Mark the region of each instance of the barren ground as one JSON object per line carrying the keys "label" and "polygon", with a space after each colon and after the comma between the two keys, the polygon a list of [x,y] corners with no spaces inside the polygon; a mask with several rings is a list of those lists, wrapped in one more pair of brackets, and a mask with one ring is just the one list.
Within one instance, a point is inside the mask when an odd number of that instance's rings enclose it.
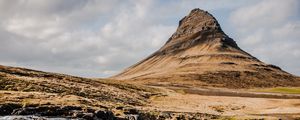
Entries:
{"label": "barren ground", "polygon": [[289,119],[293,118],[300,117],[300,99],[288,99],[282,98],[278,99],[270,98],[254,98],[250,97],[216,96],[211,96],[194,94],[186,93],[182,91],[178,90],[174,90],[163,88],[161,88],[165,90],[165,96],[155,97],[157,96],[151,98],[151,104],[147,105],[147,109],[158,109],[164,111],[189,112],[194,112],[214,114],[219,115],[236,118],[262,118],[275,119],[282,118]]}

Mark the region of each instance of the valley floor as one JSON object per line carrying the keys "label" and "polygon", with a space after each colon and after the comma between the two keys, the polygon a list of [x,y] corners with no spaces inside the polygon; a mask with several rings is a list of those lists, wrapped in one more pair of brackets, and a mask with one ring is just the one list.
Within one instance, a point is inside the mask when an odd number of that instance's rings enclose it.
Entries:
{"label": "valley floor", "polygon": [[283,119],[287,119],[300,118],[300,99],[285,99],[284,97],[280,98],[267,98],[249,97],[227,96],[202,95],[196,94],[187,93],[182,90],[174,90],[163,88],[166,94],[165,96],[155,97],[151,97],[151,102],[146,109],[158,109],[162,111],[190,112],[196,112],[212,114],[223,116],[223,117],[243,119],[252,118],[259,118],[276,119],[280,118]]}

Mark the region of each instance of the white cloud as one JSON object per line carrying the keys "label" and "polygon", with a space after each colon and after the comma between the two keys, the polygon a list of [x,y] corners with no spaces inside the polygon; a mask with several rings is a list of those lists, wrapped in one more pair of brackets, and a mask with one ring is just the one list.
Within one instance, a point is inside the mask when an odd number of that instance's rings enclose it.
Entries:
{"label": "white cloud", "polygon": [[107,61],[107,57],[102,56],[98,56],[98,58],[97,56],[95,60],[98,64],[99,62],[99,65],[103,65],[107,64],[108,60]]}
{"label": "white cloud", "polygon": [[243,39],[242,44],[247,45],[251,45],[249,46],[258,44],[263,41],[264,33],[263,35],[264,31],[263,30],[259,30],[257,31],[254,33],[253,33],[249,36],[247,36]]}
{"label": "white cloud", "polygon": [[299,16],[299,1],[293,0],[288,0],[284,1],[278,0],[263,0],[263,1],[250,5],[243,7],[238,8],[232,12],[230,18],[231,24],[235,26],[234,32],[238,32],[235,39],[240,43],[241,48],[245,49],[265,62],[275,64],[281,67],[286,70],[295,74],[300,74],[299,68],[300,66],[299,62],[297,61],[300,57],[299,53],[300,49],[298,46],[300,45],[299,37],[300,39]]}
{"label": "white cloud", "polygon": [[295,21],[297,22],[294,22],[290,23],[292,22],[287,23],[284,25],[272,30],[271,32],[273,36],[276,36],[274,37],[284,39],[288,38],[292,40],[296,40],[300,38],[300,21]]}
{"label": "white cloud", "polygon": [[[28,38],[32,38],[43,39],[48,38],[48,37],[59,33],[63,31],[63,29],[58,26],[60,26],[60,22],[59,19],[44,20],[40,19],[30,18],[24,18],[17,17],[9,19],[8,18],[7,22],[4,22],[3,25],[6,30],[12,33],[14,33]],[[44,22],[41,22],[42,21]]]}
{"label": "white cloud", "polygon": [[293,16],[296,12],[297,14],[298,1],[294,0],[283,0],[285,1],[279,0],[264,0],[254,5],[248,5],[250,6],[240,8],[233,12],[231,16],[230,21],[237,27],[241,30],[253,30],[261,28],[260,26],[269,27],[277,26],[280,23],[285,22],[288,17]]}

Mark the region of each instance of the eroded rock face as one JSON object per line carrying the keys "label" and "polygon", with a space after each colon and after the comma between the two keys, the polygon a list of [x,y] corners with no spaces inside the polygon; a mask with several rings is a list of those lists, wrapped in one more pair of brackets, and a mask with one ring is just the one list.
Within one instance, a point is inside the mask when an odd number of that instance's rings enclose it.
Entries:
{"label": "eroded rock face", "polygon": [[190,14],[182,19],[183,20],[180,20],[178,28],[176,32],[171,36],[170,40],[173,40],[178,38],[183,37],[189,36],[197,33],[206,31],[211,30],[221,32],[220,26],[216,19],[210,14],[206,11],[205,11],[198,9],[193,9]]}
{"label": "eroded rock face", "polygon": [[273,65],[269,65],[262,62],[253,56],[239,48],[235,41],[223,32],[217,20],[208,12],[197,8],[193,10],[179,22],[179,25],[176,31],[162,47],[147,58],[123,71],[122,73],[112,77],[113,79],[128,80],[134,80],[134,82],[139,82],[144,84],[148,84],[162,82],[169,82],[181,84],[188,84],[190,80],[197,81],[199,85],[238,88],[261,87],[286,86],[300,86],[299,78],[288,73]]}
{"label": "eroded rock face", "polygon": [[205,44],[218,45],[211,49],[216,49],[220,50],[223,48],[228,47],[232,47],[238,49],[239,49],[236,43],[223,32],[218,22],[211,14],[206,11],[204,11],[199,9],[195,9],[190,12],[188,16],[185,16],[181,21],[180,19],[179,25],[176,31],[169,39],[166,43],[159,51],[161,53],[173,53],[174,51],[179,52],[177,51],[185,50],[194,46],[196,46],[200,44]]}
{"label": "eroded rock face", "polygon": [[15,104],[9,103],[11,104],[4,104],[0,105],[0,115],[3,116],[21,116],[23,115],[25,117],[20,117],[20,119],[25,119],[27,115],[31,116],[32,115],[37,117],[38,118],[42,116],[54,117],[71,118],[81,118],[89,120],[97,120],[101,119],[106,120],[114,120],[118,118],[109,110],[103,110],[105,109],[99,110],[95,110],[91,108],[84,108],[76,106],[45,106],[27,107],[23,107],[19,104]]}
{"label": "eroded rock face", "polygon": [[187,120],[202,119],[216,119],[221,116],[211,114],[201,113],[192,113],[184,112],[180,113],[174,112],[150,111],[138,110],[134,108],[126,109],[123,111],[125,115],[121,116],[117,116],[110,110],[101,109],[97,110],[90,108],[84,108],[76,106],[51,106],[23,107],[18,104],[2,104],[0,107],[0,119],[18,119],[23,120],[32,119],[47,120],[49,116],[49,118],[55,118],[64,120],[73,119],[96,120],[154,120],[177,119]]}

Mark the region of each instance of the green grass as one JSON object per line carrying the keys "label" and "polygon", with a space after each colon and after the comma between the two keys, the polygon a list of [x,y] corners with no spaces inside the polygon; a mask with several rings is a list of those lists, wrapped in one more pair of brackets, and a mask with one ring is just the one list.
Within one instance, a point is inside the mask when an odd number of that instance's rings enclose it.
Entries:
{"label": "green grass", "polygon": [[256,89],[253,91],[262,92],[267,92],[276,93],[280,93],[295,94],[300,94],[300,87],[288,87],[290,88],[286,87],[276,87],[278,88],[274,88],[260,89]]}

